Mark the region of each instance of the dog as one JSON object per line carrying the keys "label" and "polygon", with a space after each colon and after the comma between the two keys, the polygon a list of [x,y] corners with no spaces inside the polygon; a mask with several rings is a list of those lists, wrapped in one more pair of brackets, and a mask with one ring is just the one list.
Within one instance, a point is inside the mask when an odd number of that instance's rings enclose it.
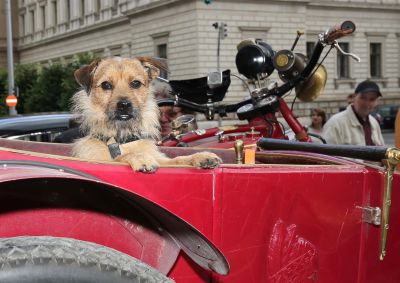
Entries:
{"label": "dog", "polygon": [[80,130],[87,135],[75,141],[72,147],[73,156],[81,158],[102,161],[117,161],[129,163],[133,170],[148,173],[155,172],[161,165],[189,165],[201,168],[213,168],[221,163],[221,159],[215,154],[208,152],[201,152],[186,156],[180,156],[173,158],[169,158],[160,151],[156,143],[160,136],[159,110],[153,94],[151,81],[159,75],[161,69],[167,70],[166,64],[161,60],[151,57],[145,57],[127,58],[116,57],[96,60],[89,64],[83,66],[74,72],[75,79],[82,88],[72,98],[73,112],[82,114],[83,119]]}

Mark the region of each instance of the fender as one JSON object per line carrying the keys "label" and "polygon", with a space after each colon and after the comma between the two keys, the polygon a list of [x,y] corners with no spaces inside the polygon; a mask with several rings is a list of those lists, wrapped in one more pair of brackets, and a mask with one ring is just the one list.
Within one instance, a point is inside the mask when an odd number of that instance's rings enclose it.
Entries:
{"label": "fender", "polygon": [[170,271],[178,256],[181,249],[195,262],[202,267],[222,275],[228,274],[229,268],[227,260],[214,244],[192,226],[172,213],[156,204],[150,200],[98,179],[85,173],[70,168],[47,163],[25,160],[0,160],[0,185],[0,237],[12,237],[24,235],[47,235],[72,238],[95,242],[119,250],[139,259],[166,274]]}

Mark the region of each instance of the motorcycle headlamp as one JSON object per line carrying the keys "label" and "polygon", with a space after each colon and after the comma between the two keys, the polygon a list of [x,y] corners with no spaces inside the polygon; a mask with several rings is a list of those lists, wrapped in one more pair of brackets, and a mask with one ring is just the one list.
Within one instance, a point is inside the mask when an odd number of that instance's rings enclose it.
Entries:
{"label": "motorcycle headlamp", "polygon": [[274,66],[272,60],[274,56],[275,52],[270,45],[260,40],[246,40],[239,43],[238,48],[238,52],[236,56],[236,65],[239,73],[245,76],[250,79],[256,79],[260,76],[263,75],[267,77],[272,74],[274,70]]}

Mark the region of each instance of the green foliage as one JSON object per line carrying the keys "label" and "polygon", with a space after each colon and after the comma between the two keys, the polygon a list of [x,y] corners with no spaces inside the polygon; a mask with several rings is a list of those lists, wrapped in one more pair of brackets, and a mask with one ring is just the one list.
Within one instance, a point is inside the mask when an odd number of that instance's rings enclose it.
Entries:
{"label": "green foliage", "polygon": [[74,57],[73,61],[65,66],[65,71],[66,75],[62,81],[61,85],[61,89],[60,96],[58,100],[58,105],[61,109],[66,111],[70,109],[71,106],[70,103],[72,95],[76,92],[79,86],[76,82],[74,76],[73,77],[74,71],[78,69],[83,65],[91,63],[95,59],[92,54],[87,53],[85,54],[79,54]]}
{"label": "green foliage", "polygon": [[[95,59],[90,53],[75,55],[72,61],[68,63],[57,63],[46,66],[41,66],[38,64],[16,65],[15,70],[15,84],[19,90],[19,94],[17,108],[18,113],[44,112],[61,111],[69,111],[70,107],[70,100],[72,96],[78,89],[78,85],[75,81],[74,76],[74,71],[83,65],[88,64]],[[4,115],[8,113],[8,108],[5,104],[5,98],[7,94],[7,71],[0,68],[0,115]]]}
{"label": "green foliage", "polygon": [[7,114],[8,112],[8,108],[5,103],[5,101],[7,94],[8,90],[7,83],[7,73],[6,69],[1,68],[0,71],[0,116],[3,116]]}
{"label": "green foliage", "polygon": [[18,113],[25,113],[26,111],[25,107],[26,99],[34,94],[33,90],[37,82],[39,77],[39,73],[38,66],[34,64],[29,64],[25,65],[20,65],[16,66],[15,71],[15,84],[18,88],[18,102],[16,108]]}
{"label": "green foliage", "polygon": [[48,67],[44,67],[41,71],[40,75],[36,83],[33,87],[33,91],[30,95],[26,97],[25,104],[24,104],[26,112],[45,112],[58,111],[62,110],[58,105],[58,99],[60,95],[62,82],[65,77],[64,67],[60,64],[53,64]]}

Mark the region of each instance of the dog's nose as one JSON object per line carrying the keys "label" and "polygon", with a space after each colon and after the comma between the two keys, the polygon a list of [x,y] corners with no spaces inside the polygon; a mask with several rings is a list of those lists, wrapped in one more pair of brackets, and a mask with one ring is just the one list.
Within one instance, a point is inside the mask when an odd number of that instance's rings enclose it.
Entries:
{"label": "dog's nose", "polygon": [[129,100],[125,99],[120,100],[117,104],[117,109],[120,111],[124,112],[132,109],[132,104]]}

